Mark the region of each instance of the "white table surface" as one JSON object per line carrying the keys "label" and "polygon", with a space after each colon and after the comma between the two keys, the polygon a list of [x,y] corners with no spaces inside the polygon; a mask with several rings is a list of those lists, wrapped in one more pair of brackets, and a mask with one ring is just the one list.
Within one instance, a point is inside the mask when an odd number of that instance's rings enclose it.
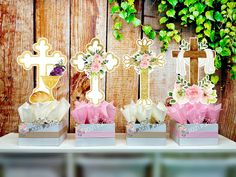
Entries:
{"label": "white table surface", "polygon": [[167,140],[167,146],[127,146],[125,139],[125,134],[116,134],[116,145],[112,146],[104,146],[82,147],[75,147],[74,134],[69,134],[66,140],[59,146],[18,146],[18,133],[10,133],[0,138],[0,153],[181,153],[185,152],[194,153],[236,153],[236,142],[230,140],[220,135],[219,136],[219,145],[215,146],[180,146],[170,139]]}

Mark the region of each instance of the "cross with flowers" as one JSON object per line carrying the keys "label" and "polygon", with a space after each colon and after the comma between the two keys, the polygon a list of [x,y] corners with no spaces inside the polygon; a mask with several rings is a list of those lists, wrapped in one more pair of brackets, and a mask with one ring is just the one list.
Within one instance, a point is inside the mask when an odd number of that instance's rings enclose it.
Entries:
{"label": "cross with flowers", "polygon": [[152,101],[149,96],[149,75],[153,69],[157,66],[163,66],[165,62],[164,59],[165,55],[162,53],[158,55],[157,55],[150,50],[150,47],[153,43],[153,41],[145,38],[144,39],[140,40],[142,39],[137,40],[137,44],[139,48],[138,52],[131,56],[128,55],[124,56],[123,62],[126,68],[132,67],[133,66],[136,71],[140,76],[140,99],[137,101],[141,104],[148,105],[152,104]]}
{"label": "cross with flowers", "polygon": [[87,45],[86,49],[86,53],[79,52],[76,56],[71,59],[71,65],[76,68],[79,72],[85,72],[88,77],[90,80],[90,89],[86,94],[86,98],[91,102],[96,105],[97,105],[102,102],[105,98],[104,93],[100,88],[100,82],[103,77],[104,77],[105,73],[105,72],[109,72],[111,71],[118,66],[119,62],[118,58],[113,54],[109,52],[105,52],[102,45],[101,44],[99,39],[95,38],[91,40],[91,42]]}

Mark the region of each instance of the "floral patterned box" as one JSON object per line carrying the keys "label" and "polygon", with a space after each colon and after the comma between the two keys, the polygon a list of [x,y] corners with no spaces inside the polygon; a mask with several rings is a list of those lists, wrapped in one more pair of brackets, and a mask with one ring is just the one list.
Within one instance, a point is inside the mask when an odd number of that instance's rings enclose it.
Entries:
{"label": "floral patterned box", "polygon": [[218,124],[182,124],[178,123],[175,121],[171,121],[170,124],[170,135],[173,140],[177,143],[182,146],[200,146],[217,145],[218,143]]}
{"label": "floral patterned box", "polygon": [[21,123],[19,126],[19,133],[18,144],[24,146],[58,146],[63,142],[66,137],[67,133],[67,122],[65,119],[57,123],[56,122],[50,123]]}
{"label": "floral patterned box", "polygon": [[126,130],[126,139],[127,145],[134,146],[162,146],[166,145],[166,124],[162,123],[160,124],[141,124],[127,125]]}
{"label": "floral patterned box", "polygon": [[77,123],[75,132],[76,136],[76,146],[110,146],[115,145],[115,125],[114,123],[112,124],[78,124]]}

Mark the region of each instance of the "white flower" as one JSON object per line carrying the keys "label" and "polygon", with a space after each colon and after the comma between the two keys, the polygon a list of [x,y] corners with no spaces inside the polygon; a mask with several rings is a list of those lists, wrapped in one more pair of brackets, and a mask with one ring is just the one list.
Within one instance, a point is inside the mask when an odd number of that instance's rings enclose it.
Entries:
{"label": "white flower", "polygon": [[180,85],[176,84],[174,89],[173,92],[173,99],[177,101],[176,102],[180,104],[184,104],[188,102],[188,100],[186,96],[186,90],[182,87]]}

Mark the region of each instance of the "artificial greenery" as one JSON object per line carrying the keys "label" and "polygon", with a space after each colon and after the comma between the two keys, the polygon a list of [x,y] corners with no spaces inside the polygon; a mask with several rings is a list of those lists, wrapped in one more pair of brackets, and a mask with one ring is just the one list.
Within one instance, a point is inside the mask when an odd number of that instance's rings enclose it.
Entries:
{"label": "artificial greenery", "polygon": [[[140,19],[137,18],[137,10],[135,7],[135,0],[109,0],[111,7],[111,13],[114,18],[113,34],[116,39],[120,41],[123,37],[122,30],[122,23],[125,22],[129,24],[133,24],[134,27],[141,27],[145,35],[151,39],[158,38],[163,44],[161,49],[163,52],[167,50],[170,43],[173,40],[179,43],[181,40],[180,30],[177,26],[178,23],[183,27],[187,27],[191,26],[195,27],[195,32],[200,41],[205,40],[208,42],[208,46],[217,52],[217,56],[215,59],[215,65],[217,69],[224,67],[225,68],[230,68],[231,78],[236,80],[236,36],[235,38],[236,28],[235,24],[236,20],[236,2],[233,0],[157,0],[157,10],[161,17],[157,23],[163,25],[163,29],[159,30],[153,29],[151,25],[143,25]],[[211,80],[215,83],[220,79],[216,76],[212,76]]]}

